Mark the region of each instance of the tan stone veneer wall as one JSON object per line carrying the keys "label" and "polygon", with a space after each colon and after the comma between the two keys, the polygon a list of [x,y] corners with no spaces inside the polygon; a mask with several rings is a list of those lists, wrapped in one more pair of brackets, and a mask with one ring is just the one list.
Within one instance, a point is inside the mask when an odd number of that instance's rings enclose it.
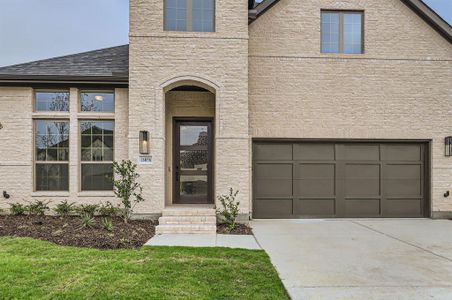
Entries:
{"label": "tan stone veneer wall", "polygon": [[[7,210],[10,203],[31,201],[35,199],[51,200],[51,207],[64,200],[79,203],[98,203],[102,201],[116,201],[113,192],[81,192],[79,187],[80,181],[79,146],[79,119],[115,119],[115,160],[127,159],[128,155],[127,143],[128,127],[128,89],[115,89],[115,114],[103,114],[103,115],[79,112],[79,90],[75,88],[70,88],[70,113],[49,113],[33,112],[34,104],[34,92],[32,88],[14,88],[0,87],[0,121],[4,127],[0,131],[0,194],[4,189],[11,195],[11,199],[5,199],[0,195],[0,208]],[[69,171],[70,179],[68,192],[34,192],[34,186],[33,161],[34,141],[33,123],[34,119],[65,119],[70,120],[70,152]]]}
{"label": "tan stone veneer wall", "polygon": [[[310,0],[306,1],[282,0],[250,26],[249,73],[249,85],[250,127],[253,138],[405,139],[421,139],[432,140],[432,209],[435,217],[446,211],[452,211],[452,197],[444,198],[443,193],[452,188],[452,158],[444,157],[444,137],[452,134],[451,110],[452,106],[452,46],[399,0],[370,1],[354,0]],[[320,9],[342,9],[363,10],[365,23],[365,53],[361,55],[320,54]]]}
{"label": "tan stone veneer wall", "polygon": [[165,127],[166,133],[166,148],[165,152],[166,158],[166,168],[165,166],[166,174],[165,179],[167,183],[166,186],[166,205],[171,205],[172,201],[172,186],[173,182],[172,178],[173,164],[173,117],[208,117],[215,118],[215,95],[209,92],[196,92],[174,91],[170,92],[166,93],[165,101],[166,105]]}
{"label": "tan stone veneer wall", "polygon": [[141,213],[160,213],[170,200],[165,192],[172,185],[166,177],[165,148],[167,136],[165,132],[166,109],[165,104],[165,92],[176,86],[184,84],[201,85],[215,93],[215,194],[226,193],[230,187],[240,190],[240,200],[242,204],[242,213],[248,213],[250,208],[250,145],[248,119],[248,21],[247,0],[216,1],[215,32],[198,33],[182,32],[167,32],[163,30],[164,1],[146,0],[130,0],[130,66],[129,157],[134,161],[138,159],[138,134],[140,130],[149,130],[151,139],[151,154],[153,158],[153,165],[139,165],[146,200],[138,208]]}

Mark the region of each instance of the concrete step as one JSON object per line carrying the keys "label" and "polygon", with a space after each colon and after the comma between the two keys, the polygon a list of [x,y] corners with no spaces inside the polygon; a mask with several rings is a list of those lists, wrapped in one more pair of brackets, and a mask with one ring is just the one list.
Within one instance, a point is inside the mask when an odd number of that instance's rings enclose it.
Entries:
{"label": "concrete step", "polygon": [[164,224],[166,225],[158,225],[156,228],[156,234],[215,234],[216,232],[216,225],[201,225],[195,224],[173,225],[168,225]]}
{"label": "concrete step", "polygon": [[180,224],[181,225],[186,224],[215,225],[216,223],[216,216],[190,216],[182,215],[180,216],[163,216],[159,218],[159,224],[162,225],[169,225],[173,224],[176,225]]}
{"label": "concrete step", "polygon": [[215,209],[211,208],[165,208],[162,212],[162,216],[166,217],[173,216],[216,216],[216,214]]}

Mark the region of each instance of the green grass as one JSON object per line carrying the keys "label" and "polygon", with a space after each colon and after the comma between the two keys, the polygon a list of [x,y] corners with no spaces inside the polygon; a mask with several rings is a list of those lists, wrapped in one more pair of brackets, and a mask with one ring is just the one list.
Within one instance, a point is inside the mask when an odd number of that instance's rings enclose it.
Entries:
{"label": "green grass", "polygon": [[277,274],[265,252],[258,251],[218,248],[147,247],[137,250],[101,250],[58,246],[47,242],[24,238],[7,238],[0,238],[0,299],[289,299]]}

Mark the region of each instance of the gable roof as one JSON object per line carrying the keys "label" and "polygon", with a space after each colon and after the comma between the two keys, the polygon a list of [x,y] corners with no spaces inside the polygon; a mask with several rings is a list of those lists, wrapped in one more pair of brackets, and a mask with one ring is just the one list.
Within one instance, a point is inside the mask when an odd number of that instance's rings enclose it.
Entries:
{"label": "gable roof", "polygon": [[[452,27],[443,19],[421,0],[400,0],[410,8],[424,20],[447,40],[452,44]],[[253,8],[249,10],[249,23],[251,23],[262,15],[281,0],[265,0]]]}
{"label": "gable roof", "polygon": [[31,80],[40,81],[44,80],[61,81],[88,81],[123,82],[128,82],[129,62],[129,45],[123,45],[114,47],[53,58],[26,63],[3,67],[0,68],[0,80],[4,81],[13,80],[19,80],[24,81]]}

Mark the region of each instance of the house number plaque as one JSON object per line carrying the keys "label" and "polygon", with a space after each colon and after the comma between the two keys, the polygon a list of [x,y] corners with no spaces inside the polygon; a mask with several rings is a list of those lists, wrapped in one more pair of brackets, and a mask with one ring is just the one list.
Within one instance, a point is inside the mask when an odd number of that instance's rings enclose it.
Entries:
{"label": "house number plaque", "polygon": [[150,155],[140,155],[138,160],[138,164],[141,165],[152,165],[152,156]]}

